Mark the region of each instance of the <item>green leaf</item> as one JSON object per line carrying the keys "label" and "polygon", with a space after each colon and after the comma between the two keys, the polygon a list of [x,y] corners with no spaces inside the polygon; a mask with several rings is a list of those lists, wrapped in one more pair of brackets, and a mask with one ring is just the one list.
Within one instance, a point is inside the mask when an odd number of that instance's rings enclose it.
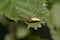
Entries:
{"label": "green leaf", "polygon": [[[0,0],[0,12],[3,12],[5,16],[12,20],[16,21],[16,22],[21,19],[24,20],[26,20],[23,18],[30,19],[34,17],[41,19],[43,19],[43,21],[47,21],[46,20],[49,14],[47,9],[46,6],[46,0]],[[39,27],[37,25],[35,26]],[[40,23],[36,23],[38,24]],[[27,20],[26,21],[27,23]]]}
{"label": "green leaf", "polygon": [[41,23],[39,22],[35,22],[37,23],[28,23],[28,29],[31,27],[35,29],[36,31],[37,27],[41,28]]}

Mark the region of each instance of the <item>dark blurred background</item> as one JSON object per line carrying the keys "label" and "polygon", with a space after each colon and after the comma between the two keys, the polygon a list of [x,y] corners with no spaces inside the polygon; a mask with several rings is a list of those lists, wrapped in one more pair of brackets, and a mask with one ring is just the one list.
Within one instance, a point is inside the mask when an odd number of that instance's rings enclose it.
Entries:
{"label": "dark blurred background", "polygon": [[[42,39],[40,40],[52,40],[51,36],[50,31],[47,24],[44,25],[42,24],[41,23],[42,27],[37,29],[38,30],[34,30],[34,28],[30,28],[31,33],[27,36],[21,39],[18,40],[37,40],[36,38],[38,35],[38,37]],[[0,23],[0,40],[4,40],[4,36],[5,37],[7,33],[9,33],[8,29]]]}

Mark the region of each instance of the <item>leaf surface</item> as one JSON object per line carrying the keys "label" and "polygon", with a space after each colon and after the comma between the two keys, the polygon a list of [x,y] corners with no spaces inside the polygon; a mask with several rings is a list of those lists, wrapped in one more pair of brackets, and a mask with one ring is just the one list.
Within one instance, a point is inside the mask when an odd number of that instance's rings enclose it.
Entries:
{"label": "leaf surface", "polygon": [[[33,18],[34,17],[41,19],[43,19],[44,22],[47,18],[49,14],[48,11],[46,7],[46,0],[0,0],[0,12],[3,12],[5,16],[12,20],[16,21],[17,23],[17,21],[23,19],[21,20],[26,20],[24,18],[29,19]],[[39,26],[35,25],[35,23],[32,23],[34,25],[38,27]],[[40,24],[38,23],[36,23],[36,24]],[[27,24],[29,25],[31,24]],[[26,21],[26,22],[27,22],[28,21]],[[30,26],[28,26],[28,27],[29,27]]]}

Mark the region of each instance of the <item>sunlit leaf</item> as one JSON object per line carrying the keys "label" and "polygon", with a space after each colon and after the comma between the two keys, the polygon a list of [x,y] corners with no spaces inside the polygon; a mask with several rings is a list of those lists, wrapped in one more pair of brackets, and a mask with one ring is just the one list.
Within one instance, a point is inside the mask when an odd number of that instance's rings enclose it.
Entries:
{"label": "sunlit leaf", "polygon": [[[46,6],[46,0],[0,0],[0,12],[3,12],[5,16],[12,20],[16,21],[16,22],[21,19],[24,20],[26,20],[24,18],[28,19],[35,18],[40,18],[37,20],[42,19],[44,20],[42,21],[46,21],[47,18],[49,14],[47,9]],[[36,20],[38,19],[34,19],[32,20]],[[37,24],[36,27],[38,27]],[[35,23],[38,24],[40,23]],[[27,20],[26,21],[27,23]]]}

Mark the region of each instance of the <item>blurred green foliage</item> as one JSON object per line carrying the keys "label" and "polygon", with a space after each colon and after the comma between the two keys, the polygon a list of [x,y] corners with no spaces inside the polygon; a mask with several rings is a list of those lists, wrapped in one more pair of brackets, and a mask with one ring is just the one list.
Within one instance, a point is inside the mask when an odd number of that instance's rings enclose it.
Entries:
{"label": "blurred green foliage", "polygon": [[[52,36],[51,36],[53,40],[60,40],[60,0],[0,0],[0,23],[8,28],[10,28],[10,30],[8,30],[13,32],[12,30],[15,30],[15,32],[16,34],[15,35],[16,35],[16,38],[18,38],[19,39],[20,38],[20,40],[21,40],[21,38],[23,38],[26,37],[26,40],[45,40],[45,39],[41,39],[40,37],[33,34],[30,34],[30,31],[28,30],[30,27],[33,27],[34,28],[37,29],[38,27],[41,27],[41,23],[45,24],[44,23],[47,23],[49,29],[50,29],[50,32]],[[35,23],[29,23],[29,22],[27,22],[28,19],[31,19],[32,20],[31,18],[38,18],[40,20],[41,19],[43,21],[35,22]],[[9,34],[8,36],[5,37],[9,37],[9,35],[12,36]],[[3,27],[0,25],[1,27]],[[26,37],[28,35],[28,37]],[[19,22],[19,21],[21,21]],[[33,20],[34,21],[34,20]],[[47,35],[46,35],[47,36]],[[22,39],[23,40],[23,39]],[[47,39],[46,40],[47,40]]]}

